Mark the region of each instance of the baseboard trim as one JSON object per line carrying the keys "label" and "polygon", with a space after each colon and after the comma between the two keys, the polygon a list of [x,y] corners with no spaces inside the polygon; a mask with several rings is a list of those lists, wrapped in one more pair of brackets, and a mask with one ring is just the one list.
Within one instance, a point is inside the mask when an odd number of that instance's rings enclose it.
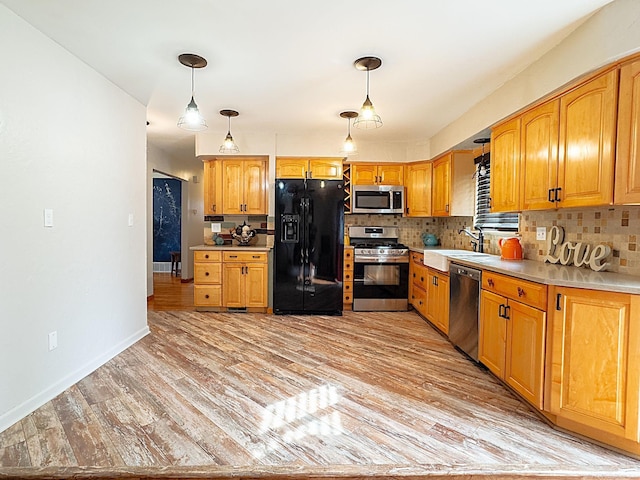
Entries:
{"label": "baseboard trim", "polygon": [[0,416],[0,433],[22,419],[88,375],[151,332],[146,324],[145,327],[139,330],[88,363],[62,378],[54,384],[17,406]]}

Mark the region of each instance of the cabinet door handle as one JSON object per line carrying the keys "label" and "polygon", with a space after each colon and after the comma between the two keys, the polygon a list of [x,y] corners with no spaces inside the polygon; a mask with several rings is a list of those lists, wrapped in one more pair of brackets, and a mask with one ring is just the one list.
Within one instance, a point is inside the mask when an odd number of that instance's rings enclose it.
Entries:
{"label": "cabinet door handle", "polygon": [[558,293],[556,297],[556,309],[557,311],[561,311],[561,294]]}
{"label": "cabinet door handle", "polygon": [[555,189],[555,202],[561,202],[560,195],[559,195],[562,189],[561,187]]}
{"label": "cabinet door handle", "polygon": [[549,189],[548,192],[548,201],[552,203],[556,202],[555,201],[554,194],[555,189]]}
{"label": "cabinet door handle", "polygon": [[501,318],[505,318],[505,312],[504,314],[505,309],[505,305],[501,304],[499,306],[499,312],[498,316]]}
{"label": "cabinet door handle", "polygon": [[489,208],[491,209],[493,206],[493,201],[492,197],[489,197]]}
{"label": "cabinet door handle", "polygon": [[449,212],[449,204],[446,204],[445,207],[445,211],[448,212]]}
{"label": "cabinet door handle", "polygon": [[421,283],[422,282],[424,281],[424,277],[421,276],[420,279]]}
{"label": "cabinet door handle", "polygon": [[215,213],[216,209],[216,205],[214,205],[216,204],[212,205],[212,211],[214,211]]}
{"label": "cabinet door handle", "polygon": [[510,318],[510,306],[506,305],[508,306],[505,306],[505,310],[504,318],[507,320],[511,319]]}

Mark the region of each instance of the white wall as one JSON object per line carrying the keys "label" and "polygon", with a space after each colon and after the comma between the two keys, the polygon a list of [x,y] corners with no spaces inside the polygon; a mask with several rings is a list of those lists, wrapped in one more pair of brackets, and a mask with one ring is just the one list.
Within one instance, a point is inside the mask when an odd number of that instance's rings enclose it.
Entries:
{"label": "white wall", "polygon": [[473,107],[464,115],[442,130],[431,139],[431,152],[434,156],[454,146],[513,113],[564,85],[579,76],[618,59],[623,56],[640,50],[640,0],[615,0],[596,13],[557,46],[526,69],[520,74]]}
{"label": "white wall", "polygon": [[[203,162],[193,156],[186,158],[173,158],[161,149],[149,144],[147,150],[147,258],[147,296],[153,295],[153,188],[153,170],[159,171],[182,180],[182,233],[181,248],[182,254],[181,279],[193,279],[193,256],[189,250],[190,246],[201,245],[203,241],[204,210],[203,187]],[[192,179],[195,175],[198,180],[196,184]]]}
{"label": "white wall", "polygon": [[[76,58],[0,5],[0,56],[3,64],[0,79],[0,166],[2,182],[0,197],[0,266],[0,432],[148,333],[145,296],[145,215],[145,108]],[[54,210],[54,228],[43,228],[43,211],[46,207]],[[47,336],[57,330],[58,348],[49,352]],[[129,214],[133,214],[134,226],[128,226]]]}

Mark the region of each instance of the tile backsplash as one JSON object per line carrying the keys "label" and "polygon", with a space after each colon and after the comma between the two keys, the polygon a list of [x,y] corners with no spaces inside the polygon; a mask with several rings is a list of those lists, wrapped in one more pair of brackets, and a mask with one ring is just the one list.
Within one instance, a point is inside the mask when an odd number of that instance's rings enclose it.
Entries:
{"label": "tile backsplash", "polygon": [[[543,261],[546,254],[546,241],[536,240],[536,227],[545,227],[548,233],[552,226],[562,226],[565,231],[565,241],[582,242],[590,245],[605,244],[612,248],[609,271],[640,276],[640,206],[616,206],[606,207],[523,212],[520,216],[520,234],[525,259]],[[436,235],[442,247],[471,250],[470,238],[458,233],[460,229],[473,226],[473,217],[425,218],[409,218],[398,215],[353,215],[345,215],[345,225],[371,225],[396,226],[400,228],[399,241],[411,246],[418,247],[422,245],[422,233],[432,233]],[[498,239],[510,235],[488,232],[485,236],[485,253],[500,254]]]}

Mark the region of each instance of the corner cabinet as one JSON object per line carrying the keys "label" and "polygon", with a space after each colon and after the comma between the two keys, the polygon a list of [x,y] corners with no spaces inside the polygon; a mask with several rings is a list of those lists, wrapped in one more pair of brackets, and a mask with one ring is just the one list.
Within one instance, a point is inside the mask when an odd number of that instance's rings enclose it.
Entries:
{"label": "corner cabinet", "polygon": [[551,287],[549,304],[550,322],[549,342],[550,346],[549,365],[551,370],[547,387],[548,393],[545,409],[556,417],[555,423],[559,426],[635,454],[640,455],[639,407],[640,403],[640,296],[627,294],[595,291],[573,288]]}
{"label": "corner cabinet", "polygon": [[547,286],[491,272],[484,271],[482,279],[479,332],[479,360],[501,379],[537,408],[542,410],[543,404],[545,362],[547,290]]}
{"label": "corner cabinet", "polygon": [[472,151],[461,150],[449,152],[433,160],[431,211],[431,216],[473,216],[475,203],[475,183],[473,177],[475,169]]}
{"label": "corner cabinet", "polygon": [[406,192],[407,196],[406,209],[406,216],[413,217],[424,217],[431,216],[432,207],[431,204],[432,174],[433,164],[429,161],[421,162],[408,164],[406,168],[407,172],[406,179]]}

